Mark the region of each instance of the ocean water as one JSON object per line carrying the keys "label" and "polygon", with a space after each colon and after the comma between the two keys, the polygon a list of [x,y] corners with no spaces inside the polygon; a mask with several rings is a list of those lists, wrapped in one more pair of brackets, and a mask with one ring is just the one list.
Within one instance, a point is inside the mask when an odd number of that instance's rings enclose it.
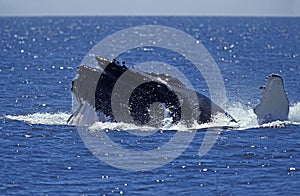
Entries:
{"label": "ocean water", "polygon": [[[150,195],[164,195],[168,194],[185,195],[298,195],[300,190],[300,96],[299,92],[300,88],[300,18],[224,17],[32,17],[1,17],[0,22],[1,51],[0,60],[0,194],[35,195],[133,195],[137,194]],[[86,55],[99,41],[120,30],[138,25],[161,25],[175,28],[188,34],[200,41],[216,61],[223,77],[228,100],[226,110],[238,121],[238,127],[228,130],[220,129],[217,141],[209,152],[203,156],[199,156],[199,149],[208,127],[199,127],[192,141],[181,155],[163,166],[152,170],[130,171],[116,168],[99,159],[88,149],[75,126],[69,126],[65,124],[72,111],[71,82],[76,74],[76,70]],[[290,104],[289,122],[277,122],[261,126],[257,124],[256,117],[252,110],[259,102],[260,96],[259,86],[264,84],[266,75],[277,73],[283,77],[287,94]],[[135,135],[125,131],[132,129],[136,132],[146,131],[129,125],[106,123],[93,126],[96,131],[104,131],[112,139],[124,148],[142,151],[156,148],[169,141],[175,134],[175,130],[165,130],[150,136]],[[180,58],[175,64],[190,80],[196,90],[208,96],[209,92],[201,75],[185,64],[181,64]],[[143,48],[122,57],[129,66],[146,59],[156,58],[161,59],[166,57],[161,53]],[[116,155],[109,155],[114,159]]]}

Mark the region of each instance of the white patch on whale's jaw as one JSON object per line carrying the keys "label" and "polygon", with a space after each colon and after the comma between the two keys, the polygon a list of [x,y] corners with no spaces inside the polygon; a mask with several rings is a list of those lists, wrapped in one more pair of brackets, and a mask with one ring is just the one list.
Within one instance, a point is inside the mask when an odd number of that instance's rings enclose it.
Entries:
{"label": "white patch on whale's jaw", "polygon": [[255,114],[257,115],[258,123],[261,124],[267,123],[278,120],[283,121],[288,120],[289,108],[289,104],[288,99],[285,92],[284,87],[283,81],[280,75],[276,74],[270,74],[266,79],[266,85],[262,87],[261,86],[262,92],[262,96],[261,101],[254,109]]}
{"label": "white patch on whale's jaw", "polygon": [[84,101],[82,101],[81,104],[68,120],[67,124],[69,125],[78,126],[90,126],[94,124],[96,122],[111,122],[110,117],[105,116],[105,114],[101,111],[95,111],[94,107],[89,104],[88,102]]}
{"label": "white patch on whale's jaw", "polygon": [[84,102],[83,104],[79,106],[75,113],[73,113],[71,117],[70,117],[68,121],[68,125],[81,126],[91,125],[95,122],[99,120],[98,119],[93,107],[91,107],[88,103]]}

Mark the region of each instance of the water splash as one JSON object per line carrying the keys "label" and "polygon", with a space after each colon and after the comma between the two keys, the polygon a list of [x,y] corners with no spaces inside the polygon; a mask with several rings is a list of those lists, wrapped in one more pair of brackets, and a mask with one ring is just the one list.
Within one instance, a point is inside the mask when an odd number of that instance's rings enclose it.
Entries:
{"label": "water splash", "polygon": [[245,104],[240,103],[238,102],[234,103],[231,103],[230,106],[225,110],[237,120],[240,127],[241,128],[251,128],[259,126],[258,124],[257,117],[254,112],[252,108]]}
{"label": "water splash", "polygon": [[292,105],[291,105],[289,109],[289,121],[275,121],[270,123],[266,123],[261,125],[258,124],[257,117],[254,112],[252,108],[245,104],[237,103],[233,103],[228,107],[226,111],[234,117],[238,122],[239,127],[238,130],[242,130],[256,128],[273,127],[277,128],[284,127],[287,125],[300,125],[300,102],[297,103]]}
{"label": "water splash", "polygon": [[[228,118],[224,115],[218,114],[214,117],[212,122],[203,124],[199,124],[195,123],[187,128],[186,125],[178,124],[172,124],[171,121],[167,121],[161,129],[164,130],[198,130],[210,128],[220,128],[227,127],[240,130],[263,127],[278,127],[278,125],[287,124],[300,125],[300,101],[290,106],[289,121],[281,122],[276,121],[276,122],[269,123],[259,126],[257,120],[255,113],[254,115],[253,109],[248,106],[244,104],[238,103],[232,103],[226,110],[239,122],[232,124],[228,123]],[[21,121],[31,125],[37,124],[46,125],[67,125],[67,121],[71,114],[68,112],[61,112],[57,113],[37,113],[25,115],[4,115],[4,118],[12,120]],[[158,129],[156,128],[144,126],[139,126],[131,124],[124,123],[108,122],[97,122],[88,128],[92,131],[103,130],[122,130],[129,131],[127,130],[137,131],[152,132]]]}
{"label": "water splash", "polygon": [[291,106],[290,105],[289,120],[292,122],[296,123],[300,123],[300,102],[299,102],[297,103],[296,103]]}
{"label": "water splash", "polygon": [[67,121],[71,114],[69,113],[65,113],[61,112],[59,113],[37,113],[25,115],[4,115],[4,118],[12,120],[21,121],[31,125],[35,124],[46,125],[67,125]]}

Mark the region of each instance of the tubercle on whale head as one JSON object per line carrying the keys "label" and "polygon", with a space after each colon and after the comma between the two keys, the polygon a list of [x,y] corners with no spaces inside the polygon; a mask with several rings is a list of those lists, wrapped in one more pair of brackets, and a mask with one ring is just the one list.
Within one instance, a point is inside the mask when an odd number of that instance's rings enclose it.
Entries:
{"label": "tubercle on whale head", "polygon": [[106,68],[108,64],[111,63],[107,58],[99,56],[96,56],[95,58],[97,61],[99,66],[103,69],[105,69],[105,66]]}
{"label": "tubercle on whale head", "polygon": [[266,76],[266,79],[275,78],[276,77],[281,79],[282,81],[282,79],[281,75],[274,73],[269,74],[271,75]]}

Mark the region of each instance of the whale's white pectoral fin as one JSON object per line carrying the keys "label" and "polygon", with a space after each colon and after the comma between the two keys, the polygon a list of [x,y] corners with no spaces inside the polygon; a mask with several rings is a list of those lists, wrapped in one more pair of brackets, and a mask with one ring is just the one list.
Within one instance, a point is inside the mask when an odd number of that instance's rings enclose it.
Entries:
{"label": "whale's white pectoral fin", "polygon": [[254,108],[254,112],[257,116],[258,122],[260,124],[266,123],[278,120],[282,121],[287,120],[288,120],[289,106],[289,102],[284,88],[283,80],[281,76],[277,74],[272,74],[268,76],[267,75],[265,87],[264,85],[259,88],[263,91],[262,92],[261,102]]}

